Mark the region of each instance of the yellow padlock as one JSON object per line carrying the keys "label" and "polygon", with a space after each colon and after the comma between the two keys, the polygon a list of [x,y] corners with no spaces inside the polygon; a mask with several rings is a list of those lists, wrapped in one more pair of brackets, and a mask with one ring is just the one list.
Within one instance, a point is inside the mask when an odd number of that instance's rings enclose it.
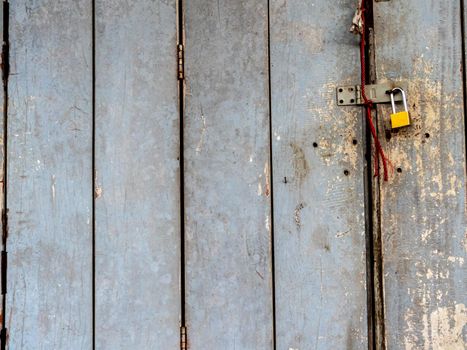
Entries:
{"label": "yellow padlock", "polygon": [[[392,109],[393,113],[390,116],[392,129],[404,127],[410,125],[410,118],[407,105],[406,95],[403,89],[399,88],[395,88],[390,91]],[[394,96],[396,92],[401,92],[404,108],[405,110],[400,112],[396,112],[396,109]]]}

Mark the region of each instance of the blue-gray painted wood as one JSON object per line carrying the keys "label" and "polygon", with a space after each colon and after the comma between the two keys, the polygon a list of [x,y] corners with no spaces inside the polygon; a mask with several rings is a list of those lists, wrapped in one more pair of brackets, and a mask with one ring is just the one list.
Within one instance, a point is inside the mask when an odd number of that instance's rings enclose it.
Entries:
{"label": "blue-gray painted wood", "polygon": [[179,347],[180,307],[180,244],[179,127],[176,48],[177,40],[176,1],[152,1],[96,0],[96,186],[95,190],[96,204],[96,349],[175,349]]}
{"label": "blue-gray painted wood", "polygon": [[8,162],[8,205],[10,212],[8,283],[6,322],[9,332],[9,349],[92,349],[92,104],[92,83],[91,2],[80,0],[47,0],[35,1],[17,0],[10,2],[11,75],[9,89]]}
{"label": "blue-gray painted wood", "polygon": [[271,252],[271,215],[269,146],[268,68],[267,29],[267,1],[246,0],[240,1],[216,1],[194,0],[185,2],[186,61],[185,166],[186,246],[186,314],[189,348],[193,350],[210,349],[272,349],[273,337]]}
{"label": "blue-gray painted wood", "polygon": [[392,134],[390,139],[384,137],[389,121],[389,108],[379,108],[380,132],[384,141],[383,145],[394,167],[403,171],[394,173],[389,183],[381,183],[381,225],[382,235],[386,341],[388,349],[465,349],[467,345],[467,268],[465,144],[462,75],[462,49],[460,1],[413,0],[405,1],[375,2],[376,67],[379,82],[388,79],[405,80],[409,83],[408,99],[413,126]]}
{"label": "blue-gray painted wood", "polygon": [[[4,172],[5,160],[5,150],[4,145],[5,141],[4,128],[4,120],[5,96],[4,91],[3,84],[0,93],[0,145],[1,149],[0,154],[0,177],[1,181],[0,190],[0,210],[3,210],[5,202],[4,203],[5,185],[5,176]],[[0,6],[0,40],[3,44],[3,6]],[[4,315],[0,314],[0,327],[3,323],[3,316]],[[0,55],[0,63],[3,67],[2,60],[2,55]],[[2,276],[0,276],[0,286],[2,282]]]}
{"label": "blue-gray painted wood", "polygon": [[274,202],[274,215],[277,349],[367,349],[367,312],[364,198],[364,168],[362,126],[362,112],[360,107],[337,107],[335,89],[337,85],[355,84],[359,82],[358,39],[349,30],[356,4],[354,0],[331,2],[323,0],[313,2],[274,0],[271,4],[271,63]]}

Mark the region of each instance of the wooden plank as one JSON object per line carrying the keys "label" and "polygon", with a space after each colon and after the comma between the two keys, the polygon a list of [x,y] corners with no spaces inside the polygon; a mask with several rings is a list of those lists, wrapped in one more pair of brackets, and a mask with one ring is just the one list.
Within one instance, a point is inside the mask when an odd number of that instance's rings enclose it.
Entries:
{"label": "wooden plank", "polygon": [[218,1],[195,0],[185,2],[186,57],[185,170],[186,242],[186,317],[190,349],[271,349],[273,340],[271,249],[271,232],[269,140],[267,17],[267,1],[246,0],[242,1]]}
{"label": "wooden plank", "polygon": [[379,108],[381,136],[386,136],[383,146],[396,170],[389,183],[381,183],[381,223],[383,250],[386,342],[388,349],[464,349],[467,345],[467,260],[466,214],[465,132],[463,102],[463,75],[460,1],[413,0],[407,1],[374,2],[377,67],[378,81],[393,79],[407,80],[409,85],[408,98],[412,120],[411,127],[393,133],[389,131],[389,107]]}
{"label": "wooden plank", "polygon": [[147,0],[135,2],[120,0],[97,0],[96,5],[96,226],[96,349],[175,349],[179,346],[180,308],[180,248],[179,125],[176,47],[177,40],[176,1],[157,1]]}
{"label": "wooden plank", "polygon": [[92,345],[92,84],[91,2],[82,0],[34,1],[17,0],[10,2],[11,73],[9,89],[8,162],[8,205],[10,212],[8,283],[6,322],[9,332],[9,349],[90,349]]}
{"label": "wooden plank", "polygon": [[367,311],[364,194],[364,168],[362,126],[362,112],[360,107],[337,107],[335,91],[336,85],[351,85],[359,82],[358,37],[350,33],[349,29],[356,3],[352,0],[333,2],[322,0],[312,2],[275,0],[271,2],[271,64],[274,202],[274,213],[277,349],[363,349],[367,347]]}
{"label": "wooden plank", "polygon": [[[2,77],[2,83],[0,89],[0,145],[1,149],[0,154],[0,179],[1,183],[0,188],[0,212],[5,208],[5,145],[5,111],[7,104],[4,88],[4,82]],[[3,3],[0,3],[0,41],[3,45],[4,32],[4,28],[3,13],[4,15]],[[0,316],[0,327],[4,326],[3,325],[3,310]],[[3,62],[3,58],[0,54],[0,67],[4,67]],[[2,283],[2,274],[0,274],[0,285],[4,285]],[[3,244],[3,239],[2,242],[2,250],[6,248]]]}

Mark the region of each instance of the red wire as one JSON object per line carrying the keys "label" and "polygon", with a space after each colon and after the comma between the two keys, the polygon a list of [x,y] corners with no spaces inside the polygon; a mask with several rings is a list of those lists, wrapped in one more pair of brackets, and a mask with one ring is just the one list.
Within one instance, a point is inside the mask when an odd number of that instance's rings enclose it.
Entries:
{"label": "red wire", "polygon": [[382,160],[384,172],[384,181],[388,181],[388,161],[385,155],[377,134],[376,129],[373,122],[371,110],[374,102],[367,98],[365,90],[366,76],[365,49],[365,18],[364,14],[365,8],[365,0],[362,0],[361,4],[362,20],[362,26],[360,46],[361,74],[361,91],[364,101],[366,108],[366,114],[371,133],[373,137],[376,149],[374,159],[375,157],[375,177],[379,176],[379,161],[380,155]]}

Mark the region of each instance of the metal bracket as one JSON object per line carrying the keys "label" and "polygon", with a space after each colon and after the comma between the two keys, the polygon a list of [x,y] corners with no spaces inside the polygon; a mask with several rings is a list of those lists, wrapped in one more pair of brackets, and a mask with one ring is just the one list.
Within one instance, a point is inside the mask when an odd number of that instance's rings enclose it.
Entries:
{"label": "metal bracket", "polygon": [[[394,88],[398,87],[407,92],[407,83],[403,82],[387,82],[389,83],[384,83],[372,85],[365,85],[366,97],[376,104],[381,103],[391,103],[390,94],[387,93]],[[363,105],[364,101],[361,92],[361,85],[354,85],[352,86],[338,86],[336,90],[337,94],[337,102],[338,106],[348,106]],[[401,94],[395,94],[395,101],[402,101],[402,97]]]}

